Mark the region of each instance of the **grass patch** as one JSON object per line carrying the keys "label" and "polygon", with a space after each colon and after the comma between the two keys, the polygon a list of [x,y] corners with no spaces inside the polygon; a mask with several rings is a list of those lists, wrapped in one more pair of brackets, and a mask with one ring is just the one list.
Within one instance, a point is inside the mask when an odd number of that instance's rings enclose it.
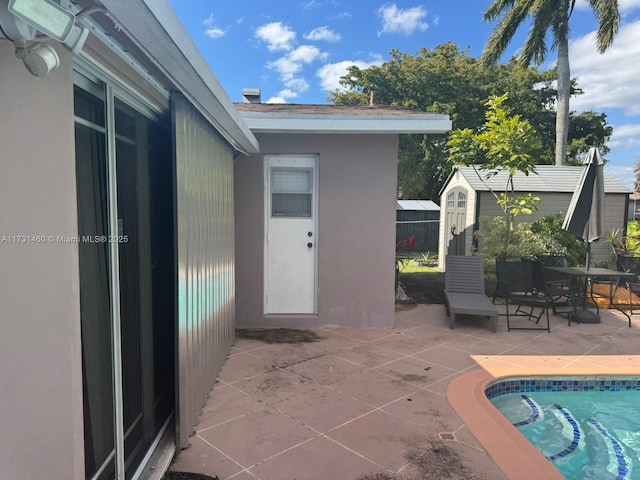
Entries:
{"label": "grass patch", "polygon": [[399,269],[400,273],[406,274],[415,273],[440,273],[439,269],[435,266],[431,265],[426,265],[420,262],[413,260],[407,260],[399,263]]}

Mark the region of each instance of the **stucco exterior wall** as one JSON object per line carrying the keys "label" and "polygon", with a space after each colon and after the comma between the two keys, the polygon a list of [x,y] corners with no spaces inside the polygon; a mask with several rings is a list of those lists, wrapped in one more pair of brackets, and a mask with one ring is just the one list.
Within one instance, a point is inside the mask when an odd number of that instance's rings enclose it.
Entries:
{"label": "stucco exterior wall", "polygon": [[84,478],[82,410],[82,392],[78,257],[77,245],[72,243],[56,243],[50,235],[76,236],[77,230],[72,82],[72,60],[67,51],[56,45],[62,65],[45,78],[32,77],[15,56],[11,42],[0,41],[0,266],[0,306],[1,310],[0,353],[0,478],[46,478],[75,479]]}
{"label": "stucco exterior wall", "polygon": [[393,326],[395,297],[394,291],[395,225],[398,135],[354,135],[258,134],[262,154],[315,154],[319,155],[318,230],[317,238],[318,258],[318,315],[265,316],[263,312],[264,278],[264,164],[262,155],[236,158],[235,166],[236,280],[236,326],[241,327],[278,327],[309,328],[327,325],[361,328],[389,328]]}

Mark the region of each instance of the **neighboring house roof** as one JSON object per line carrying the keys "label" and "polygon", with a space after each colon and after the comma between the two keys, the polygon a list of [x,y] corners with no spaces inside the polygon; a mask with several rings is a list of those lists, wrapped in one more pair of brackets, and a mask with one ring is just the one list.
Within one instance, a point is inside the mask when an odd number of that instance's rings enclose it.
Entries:
{"label": "neighboring house roof", "polygon": [[403,210],[426,211],[439,211],[440,207],[431,200],[397,200],[397,210]]}
{"label": "neighboring house roof", "polygon": [[236,108],[251,130],[255,133],[401,133],[445,133],[451,130],[451,121],[446,114],[429,113],[389,106],[334,105],[276,104],[250,103],[235,103]]}
{"label": "neighboring house roof", "polygon": [[[556,192],[573,193],[577,185],[580,176],[585,167],[582,166],[536,165],[536,172],[528,175],[518,172],[514,177],[514,190],[522,192]],[[472,166],[457,166],[447,180],[439,193],[442,193],[453,177],[456,171],[460,172],[475,191],[489,191],[489,188],[498,191],[505,191],[508,174],[504,171],[486,179],[487,172],[477,169],[478,175]],[[626,194],[630,193],[629,189],[604,171],[604,185],[606,193],[617,193]]]}
{"label": "neighboring house roof", "polygon": [[[259,149],[258,141],[241,118],[230,99],[226,93],[166,0],[141,0],[133,1],[111,0],[101,0],[111,19],[101,15],[94,15],[96,23],[118,42],[126,34],[134,42],[125,42],[126,47],[133,54],[144,53],[153,63],[152,75],[154,70],[171,81],[172,84],[165,87],[180,91],[235,149],[244,153],[257,153]],[[94,5],[93,1],[81,0],[77,2],[82,6]],[[86,22],[94,22],[94,18],[86,18]]]}

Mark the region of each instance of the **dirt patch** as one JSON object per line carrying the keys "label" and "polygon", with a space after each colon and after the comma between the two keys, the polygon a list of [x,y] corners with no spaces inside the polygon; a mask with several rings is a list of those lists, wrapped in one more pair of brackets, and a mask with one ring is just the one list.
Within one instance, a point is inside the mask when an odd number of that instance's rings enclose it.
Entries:
{"label": "dirt patch", "polygon": [[454,449],[442,442],[436,441],[431,444],[430,448],[424,451],[412,451],[407,456],[408,460],[416,466],[420,473],[420,479],[432,479],[481,480],[482,477],[477,476],[465,466],[459,454]]}
{"label": "dirt patch", "polygon": [[377,473],[373,474],[369,474],[358,478],[357,480],[398,480],[396,476],[391,474],[381,473]]}
{"label": "dirt patch", "polygon": [[240,329],[236,330],[236,334],[237,338],[257,340],[269,344],[299,344],[303,343],[316,342],[324,338],[312,331],[283,328],[275,329]]}
{"label": "dirt patch", "polygon": [[168,472],[164,475],[162,480],[219,480],[218,476],[213,477],[206,475],[196,473],[184,472]]}
{"label": "dirt patch", "polygon": [[400,274],[399,281],[404,288],[404,290],[413,303],[422,304],[444,304],[444,298],[445,274],[442,272],[434,273],[416,273]]}
{"label": "dirt patch", "polygon": [[406,456],[407,460],[413,464],[418,472],[418,477],[397,476],[392,474],[381,472],[366,475],[358,478],[357,480],[415,480],[438,479],[465,480],[486,480],[486,477],[477,475],[464,464],[459,453],[443,442],[439,441],[433,441],[426,448],[426,450],[416,449],[411,450]]}

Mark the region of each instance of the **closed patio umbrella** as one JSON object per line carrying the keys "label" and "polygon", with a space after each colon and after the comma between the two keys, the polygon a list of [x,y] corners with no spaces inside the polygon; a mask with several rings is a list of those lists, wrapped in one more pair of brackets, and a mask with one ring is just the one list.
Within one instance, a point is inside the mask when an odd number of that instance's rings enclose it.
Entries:
{"label": "closed patio umbrella", "polygon": [[586,268],[589,268],[591,242],[599,240],[604,234],[604,205],[605,199],[602,157],[597,147],[591,147],[588,153],[586,164],[578,182],[563,223],[562,228],[587,242]]}

